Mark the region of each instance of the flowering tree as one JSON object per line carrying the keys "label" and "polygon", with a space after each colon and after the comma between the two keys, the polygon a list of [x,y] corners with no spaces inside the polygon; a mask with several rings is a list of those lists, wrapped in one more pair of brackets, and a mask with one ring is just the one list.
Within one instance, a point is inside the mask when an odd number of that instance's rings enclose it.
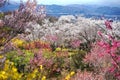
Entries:
{"label": "flowering tree", "polygon": [[[0,47],[0,54],[3,54],[11,50],[12,48],[13,50],[14,45],[11,45],[11,39],[12,39],[18,35],[19,34],[20,34],[24,33],[25,29],[25,27],[29,22],[33,21],[37,21],[43,19],[45,16],[45,7],[43,6],[38,7],[37,4],[36,0],[31,1],[29,0],[25,3],[26,4],[21,3],[18,10],[11,12],[11,14],[5,15],[4,19],[0,21],[0,26],[2,31],[0,31],[1,32],[0,35],[0,40],[2,41],[2,45],[1,42],[0,43],[1,44]],[[6,2],[6,0],[0,0],[0,6],[3,6]],[[1,64],[3,64],[5,60],[5,59],[4,57],[1,61],[0,59]]]}
{"label": "flowering tree", "polygon": [[91,44],[97,41],[98,39],[99,41],[99,36],[97,34],[97,30],[98,32],[99,28],[93,25],[89,25],[89,26],[82,27],[84,28],[80,31],[82,32],[79,32],[80,40],[81,38],[85,41],[81,44],[80,48],[87,51],[90,51],[91,47]]}
{"label": "flowering tree", "polygon": [[13,12],[12,15],[11,14],[8,19],[8,16],[6,17],[4,21],[5,21],[6,25],[7,25],[13,28],[17,31],[21,32],[22,31],[23,33],[24,29],[25,25],[26,27],[27,22],[40,20],[41,19],[45,17],[45,10],[44,6],[42,6],[38,7],[37,4],[36,0],[31,1],[29,0],[26,2],[26,4],[21,3],[19,9]]}
{"label": "flowering tree", "polygon": [[107,29],[108,30],[106,34],[99,31],[98,32],[98,33],[101,38],[101,40],[97,41],[95,45],[96,46],[92,48],[91,52],[87,55],[86,56],[85,61],[90,64],[93,65],[98,73],[102,73],[103,74],[104,72],[104,77],[105,75],[107,79],[111,79],[110,78],[113,80],[113,79],[117,79],[119,80],[120,78],[120,53],[119,55],[120,49],[120,42],[119,38],[118,38],[114,35],[113,28],[111,24],[112,24],[112,22],[107,20],[106,22],[105,20],[105,24]]}
{"label": "flowering tree", "polygon": [[[25,28],[25,27],[28,23],[32,21],[36,21],[44,18],[45,16],[45,10],[44,6],[42,6],[38,7],[37,4],[36,0],[31,1],[29,0],[26,2],[26,4],[21,3],[19,9],[15,11],[13,11],[10,15],[6,15],[4,19],[3,18],[3,22],[0,22],[2,24],[4,21],[4,25],[7,26],[9,26],[7,27],[12,29],[12,30],[7,38],[8,40],[7,39],[6,43],[9,41],[19,33],[19,34],[24,32]],[[2,36],[4,36],[3,34]]]}

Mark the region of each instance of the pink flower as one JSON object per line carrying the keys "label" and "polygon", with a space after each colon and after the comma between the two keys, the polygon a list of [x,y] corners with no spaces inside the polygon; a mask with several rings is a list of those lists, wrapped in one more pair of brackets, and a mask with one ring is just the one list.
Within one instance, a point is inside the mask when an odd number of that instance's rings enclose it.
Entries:
{"label": "pink flower", "polygon": [[107,20],[106,22],[105,20],[105,24],[106,28],[110,29],[111,31],[112,29],[111,22]]}
{"label": "pink flower", "polygon": [[48,35],[46,36],[47,40],[52,41],[54,42],[58,40],[58,37],[55,35]]}
{"label": "pink flower", "polygon": [[109,69],[110,72],[114,72],[115,68],[116,67],[112,67]]}
{"label": "pink flower", "polygon": [[111,53],[111,56],[114,57],[116,56],[115,53]]}
{"label": "pink flower", "polygon": [[98,31],[97,34],[102,37],[102,32],[100,31]]}
{"label": "pink flower", "polygon": [[115,74],[115,77],[119,78],[117,79],[120,80],[120,73],[119,72]]}
{"label": "pink flower", "polygon": [[113,41],[114,41],[114,40],[113,36],[109,35],[108,34],[109,39]]}
{"label": "pink flower", "polygon": [[76,48],[80,46],[80,40],[74,40],[71,42],[71,46],[74,48]]}
{"label": "pink flower", "polygon": [[118,60],[120,63],[120,56],[118,56],[117,58],[117,62]]}
{"label": "pink flower", "polygon": [[112,45],[111,50],[112,50],[116,51],[119,46],[120,48],[120,42],[119,41],[115,41],[115,39],[113,43],[112,41]]}
{"label": "pink flower", "polygon": [[117,46],[120,47],[120,40],[117,42]]}
{"label": "pink flower", "polygon": [[104,41],[100,41],[99,40],[98,45],[102,47],[103,46],[105,42]]}
{"label": "pink flower", "polygon": [[101,53],[97,55],[99,55],[99,57],[102,57],[106,54]]}

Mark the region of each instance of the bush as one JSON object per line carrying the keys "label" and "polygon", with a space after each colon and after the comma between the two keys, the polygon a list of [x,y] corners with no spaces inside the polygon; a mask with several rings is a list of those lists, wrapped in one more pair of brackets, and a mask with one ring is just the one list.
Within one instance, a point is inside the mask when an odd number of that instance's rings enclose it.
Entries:
{"label": "bush", "polygon": [[[22,51],[18,50],[20,51],[12,51],[7,53],[6,58],[15,64],[15,65],[18,70],[18,72],[28,72],[29,70],[29,68],[30,64],[29,66],[31,58],[35,55],[30,51],[28,50],[20,50]],[[28,67],[28,68],[27,69],[27,67]]]}

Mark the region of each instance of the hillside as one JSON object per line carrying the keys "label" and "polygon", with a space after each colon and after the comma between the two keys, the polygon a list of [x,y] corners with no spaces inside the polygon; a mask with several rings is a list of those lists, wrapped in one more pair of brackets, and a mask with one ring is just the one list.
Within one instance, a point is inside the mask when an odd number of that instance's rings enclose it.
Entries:
{"label": "hillside", "polygon": [[[106,7],[86,5],[69,5],[65,6],[55,5],[46,5],[46,12],[44,6],[40,6],[38,9],[37,2],[34,1],[30,3],[29,0],[25,6],[21,6],[19,10],[12,12],[12,10],[16,10],[18,7],[18,5],[6,5],[0,9],[2,11],[11,11],[4,13],[5,12],[0,13],[0,80],[81,80],[120,80],[120,53],[120,20],[116,20],[110,19],[110,17],[114,18],[115,17],[119,18],[119,7]],[[107,16],[108,20],[104,17]],[[47,11],[47,17],[46,15]]]}
{"label": "hillside", "polygon": [[[82,14],[86,16],[100,16],[107,15],[111,17],[116,17],[114,16],[119,17],[120,17],[120,7],[116,7],[104,6],[88,5],[79,5],[75,4],[77,5],[68,5],[64,6],[58,5],[45,5],[46,7],[46,11],[48,15],[56,16],[67,15],[77,15]],[[20,4],[9,4],[11,5],[7,5],[1,8],[0,7],[0,11],[6,12],[7,11],[12,11],[18,9],[19,5]]]}

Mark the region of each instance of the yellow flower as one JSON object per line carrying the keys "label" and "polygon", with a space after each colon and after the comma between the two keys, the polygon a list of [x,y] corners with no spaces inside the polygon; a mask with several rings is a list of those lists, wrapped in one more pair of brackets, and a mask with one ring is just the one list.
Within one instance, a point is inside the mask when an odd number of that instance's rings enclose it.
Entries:
{"label": "yellow flower", "polygon": [[12,61],[11,63],[12,67],[14,64]]}
{"label": "yellow flower", "polygon": [[43,68],[42,64],[41,66],[40,64],[40,70],[44,69]]}
{"label": "yellow flower", "polygon": [[57,50],[55,51],[61,51],[61,48],[59,47],[55,49]]}
{"label": "yellow flower", "polygon": [[68,49],[64,48],[63,47],[62,51],[68,51]]}
{"label": "yellow flower", "polygon": [[70,79],[75,73],[73,70],[71,73],[70,71],[70,75],[69,73],[65,78],[65,80],[70,80]]}
{"label": "yellow flower", "polygon": [[38,71],[38,69],[36,69],[32,72],[36,74]]}
{"label": "yellow flower", "polygon": [[65,80],[70,80],[70,75],[67,75],[65,78]]}
{"label": "yellow flower", "polygon": [[0,55],[0,59],[4,57],[3,55]]}
{"label": "yellow flower", "polygon": [[5,75],[6,72],[5,71],[1,71],[1,74],[4,75]]}
{"label": "yellow flower", "polygon": [[41,80],[46,80],[46,76],[43,76]]}
{"label": "yellow flower", "polygon": [[13,67],[12,70],[13,72],[17,72],[17,69]]}
{"label": "yellow flower", "polygon": [[20,39],[15,38],[13,39],[12,40],[12,41],[14,45],[19,47],[23,46],[24,40],[20,40]]}
{"label": "yellow flower", "polygon": [[33,77],[31,78],[35,78],[36,76],[37,75],[33,73],[31,76]]}
{"label": "yellow flower", "polygon": [[70,76],[73,76],[75,73],[73,70],[70,74]]}
{"label": "yellow flower", "polygon": [[20,80],[22,76],[22,73],[21,75],[18,71],[17,73],[17,68],[15,67],[13,62],[10,62],[8,59],[7,61],[6,59],[5,64],[3,71],[0,71],[0,80],[8,80],[6,79],[11,78],[11,80]]}
{"label": "yellow flower", "polygon": [[6,60],[5,63],[4,69],[5,71],[9,70],[9,60]]}
{"label": "yellow flower", "polygon": [[6,80],[7,78],[6,72],[5,71],[1,71],[0,74],[0,79],[2,80]]}
{"label": "yellow flower", "polygon": [[6,63],[9,63],[11,61],[7,60],[6,59]]}

